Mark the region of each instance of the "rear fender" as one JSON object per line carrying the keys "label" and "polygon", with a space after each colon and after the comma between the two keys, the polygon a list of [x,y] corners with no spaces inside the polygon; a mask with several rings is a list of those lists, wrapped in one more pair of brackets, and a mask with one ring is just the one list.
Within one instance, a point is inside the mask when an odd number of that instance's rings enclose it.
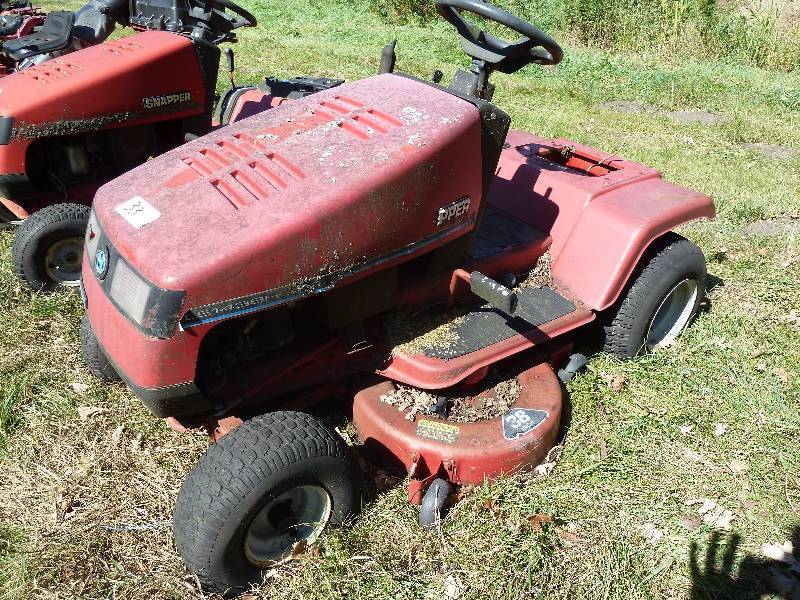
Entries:
{"label": "rear fender", "polygon": [[552,275],[556,284],[571,296],[593,310],[599,311],[608,308],[618,299],[640,259],[655,240],[679,226],[693,220],[716,217],[713,201],[708,197],[654,177],[594,198],[583,208],[578,219],[564,241],[562,249],[553,262]]}

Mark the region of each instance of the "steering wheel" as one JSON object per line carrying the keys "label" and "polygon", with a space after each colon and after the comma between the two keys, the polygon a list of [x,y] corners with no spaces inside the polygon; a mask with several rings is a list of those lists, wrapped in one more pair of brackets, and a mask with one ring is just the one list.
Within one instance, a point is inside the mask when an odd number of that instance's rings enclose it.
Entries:
{"label": "steering wheel", "polygon": [[229,10],[242,18],[236,18],[230,19],[233,30],[241,27],[257,27],[257,19],[251,13],[241,6],[230,0],[213,0],[213,4],[217,5]]}
{"label": "steering wheel", "polygon": [[[462,48],[471,57],[482,60],[491,65],[493,69],[505,73],[514,73],[528,64],[554,65],[559,63],[563,57],[563,51],[557,42],[546,33],[524,20],[506,11],[483,0],[436,0],[437,11],[456,28],[461,37]],[[510,42],[491,35],[461,16],[459,10],[469,12],[500,24],[522,35],[521,39],[515,42]]]}

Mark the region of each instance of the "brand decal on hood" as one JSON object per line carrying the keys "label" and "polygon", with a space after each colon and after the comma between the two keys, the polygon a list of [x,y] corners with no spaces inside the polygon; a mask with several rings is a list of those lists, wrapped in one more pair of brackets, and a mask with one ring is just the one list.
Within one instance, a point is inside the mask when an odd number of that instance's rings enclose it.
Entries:
{"label": "brand decal on hood", "polygon": [[157,96],[146,97],[142,99],[143,108],[148,110],[178,104],[183,104],[190,103],[192,99],[191,92],[187,91]]}

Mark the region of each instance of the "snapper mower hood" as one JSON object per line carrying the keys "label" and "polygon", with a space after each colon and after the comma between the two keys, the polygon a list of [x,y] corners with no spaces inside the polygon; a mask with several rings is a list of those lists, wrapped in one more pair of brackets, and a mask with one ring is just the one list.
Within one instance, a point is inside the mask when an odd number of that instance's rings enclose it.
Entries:
{"label": "snapper mower hood", "polygon": [[[430,84],[399,75],[385,74],[323,92],[254,116],[189,143],[139,167],[101,188],[94,201],[95,214],[87,236],[95,236],[92,226],[101,230],[109,251],[156,287],[185,294],[176,315],[185,328],[277,305],[323,291],[420,254],[472,230],[483,195],[483,161],[481,153],[481,117],[475,104]],[[99,244],[88,239],[87,250],[97,276],[113,279],[114,271],[93,256]]]}

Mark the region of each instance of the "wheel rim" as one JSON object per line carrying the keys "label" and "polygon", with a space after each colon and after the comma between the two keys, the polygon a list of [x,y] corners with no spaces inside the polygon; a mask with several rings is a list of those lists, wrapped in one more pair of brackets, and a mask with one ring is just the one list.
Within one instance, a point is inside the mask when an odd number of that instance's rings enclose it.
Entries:
{"label": "wheel rim", "polygon": [[295,487],[275,497],[262,508],[251,523],[246,534],[244,544],[245,555],[250,562],[259,567],[266,567],[290,559],[294,548],[300,541],[310,545],[314,543],[329,521],[331,510],[331,498],[327,491],[316,485],[305,485]]}
{"label": "wheel rim", "polygon": [[83,237],[69,237],[58,241],[47,250],[44,261],[44,268],[47,276],[53,281],[61,285],[69,287],[77,286],[80,280],[83,245]]}
{"label": "wheel rim", "polygon": [[648,328],[646,339],[646,346],[648,350],[654,350],[671,344],[680,334],[684,330],[692,316],[698,292],[697,280],[685,279],[675,285],[665,296],[655,313]]}

